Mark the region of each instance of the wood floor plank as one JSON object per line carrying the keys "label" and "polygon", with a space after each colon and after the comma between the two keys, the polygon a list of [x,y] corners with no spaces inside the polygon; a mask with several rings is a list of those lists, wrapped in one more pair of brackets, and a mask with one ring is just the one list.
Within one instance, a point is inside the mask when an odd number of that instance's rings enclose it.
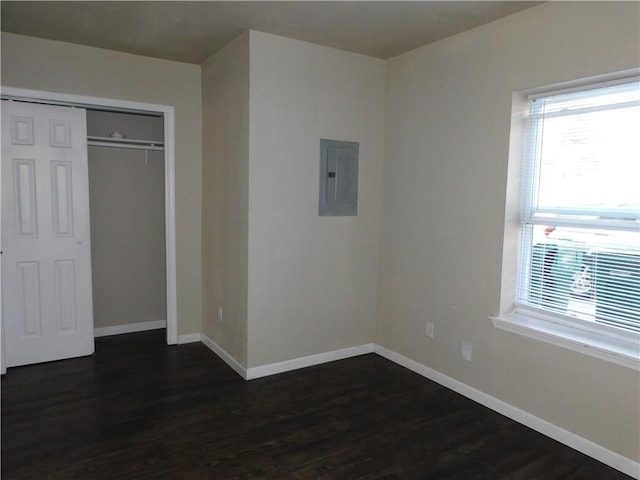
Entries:
{"label": "wood floor plank", "polygon": [[367,355],[246,382],[201,343],[166,347],[163,332],[146,332],[97,339],[95,356],[11,369],[2,379],[2,479],[124,480],[129,479],[267,479],[274,480],[297,479],[376,480],[390,479],[629,480],[625,475],[529,429],[374,354]]}

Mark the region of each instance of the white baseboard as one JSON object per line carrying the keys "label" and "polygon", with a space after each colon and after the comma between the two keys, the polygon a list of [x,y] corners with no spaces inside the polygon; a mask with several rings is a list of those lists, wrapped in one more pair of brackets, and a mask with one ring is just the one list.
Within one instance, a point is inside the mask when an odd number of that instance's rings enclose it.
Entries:
{"label": "white baseboard", "polygon": [[94,330],[94,337],[99,337],[123,334],[166,328],[166,320],[159,320],[155,321],[151,321],[128,324],[96,328]]}
{"label": "white baseboard", "polygon": [[177,344],[185,344],[189,343],[200,342],[201,340],[201,334],[199,333],[189,333],[191,334],[187,334],[179,335],[177,339]]}
{"label": "white baseboard", "polygon": [[509,418],[593,458],[636,479],[640,479],[640,463],[634,461],[593,442],[487,394],[402,355],[379,345],[375,345],[375,353],[389,360],[413,371]]}
{"label": "white baseboard", "polygon": [[280,362],[255,367],[247,368],[246,379],[249,380],[276,374],[338,360],[374,352],[374,343],[366,344],[318,354],[302,357]]}
{"label": "white baseboard", "polygon": [[244,379],[247,380],[247,369],[243,366],[232,356],[221,347],[214,341],[204,334],[200,334],[200,341],[217,355],[234,370]]}

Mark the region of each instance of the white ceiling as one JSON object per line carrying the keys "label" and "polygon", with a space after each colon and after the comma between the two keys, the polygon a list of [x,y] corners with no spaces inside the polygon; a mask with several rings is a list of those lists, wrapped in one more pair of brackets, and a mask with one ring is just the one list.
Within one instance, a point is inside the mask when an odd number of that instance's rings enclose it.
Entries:
{"label": "white ceiling", "polygon": [[2,31],[92,46],[177,61],[199,64],[244,30],[251,29],[381,58],[388,58],[440,39],[528,8],[543,2],[503,1],[283,1],[109,1],[5,1],[0,2]]}

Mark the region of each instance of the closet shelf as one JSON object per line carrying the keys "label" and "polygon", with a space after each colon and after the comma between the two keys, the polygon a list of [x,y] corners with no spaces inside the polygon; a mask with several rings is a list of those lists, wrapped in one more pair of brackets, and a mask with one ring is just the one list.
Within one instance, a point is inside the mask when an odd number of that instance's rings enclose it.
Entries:
{"label": "closet shelf", "polygon": [[157,151],[164,151],[164,142],[155,141],[119,138],[88,136],[88,145],[92,146],[111,147],[119,148],[138,149]]}

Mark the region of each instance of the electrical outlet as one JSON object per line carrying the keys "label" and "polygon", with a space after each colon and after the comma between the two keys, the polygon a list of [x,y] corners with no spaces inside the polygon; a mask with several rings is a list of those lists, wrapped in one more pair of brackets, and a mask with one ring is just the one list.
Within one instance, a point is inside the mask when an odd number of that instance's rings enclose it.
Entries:
{"label": "electrical outlet", "polygon": [[426,327],[425,332],[426,336],[430,338],[434,338],[434,323],[427,321],[426,323]]}
{"label": "electrical outlet", "polygon": [[471,344],[466,342],[462,342],[461,347],[461,354],[462,358],[466,361],[471,362],[472,358],[472,346]]}
{"label": "electrical outlet", "polygon": [[219,306],[218,309],[218,319],[221,323],[223,320],[223,311],[221,306]]}

